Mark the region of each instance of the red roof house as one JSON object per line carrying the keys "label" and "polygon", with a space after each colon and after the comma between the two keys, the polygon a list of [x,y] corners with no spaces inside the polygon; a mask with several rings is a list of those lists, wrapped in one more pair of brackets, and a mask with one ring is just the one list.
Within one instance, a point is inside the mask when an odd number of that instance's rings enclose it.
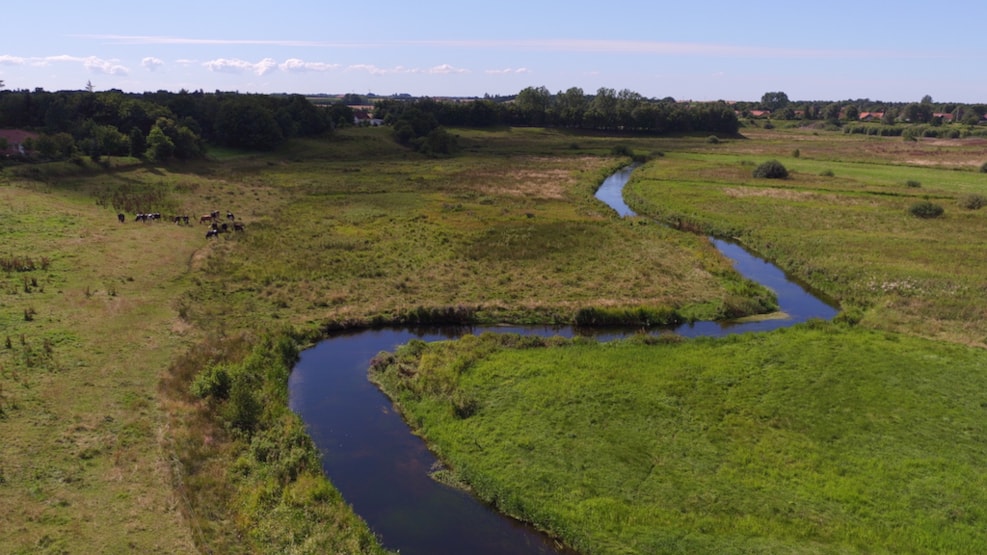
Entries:
{"label": "red roof house", "polygon": [[27,150],[24,146],[25,141],[29,139],[35,140],[39,135],[36,133],[15,129],[0,129],[0,147],[2,147],[5,139],[6,144],[4,148],[0,148],[0,155],[6,156],[26,155]]}

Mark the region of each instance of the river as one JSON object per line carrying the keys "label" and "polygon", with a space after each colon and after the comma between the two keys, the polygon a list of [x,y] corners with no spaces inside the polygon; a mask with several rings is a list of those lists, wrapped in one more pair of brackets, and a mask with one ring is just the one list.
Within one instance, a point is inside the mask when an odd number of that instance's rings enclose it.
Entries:
{"label": "river", "polygon": [[[486,331],[513,332],[529,334],[573,336],[578,331],[571,328],[528,327],[481,327],[457,329],[394,329],[368,330],[334,336],[303,352],[289,379],[290,408],[301,416],[323,456],[323,470],[359,516],[367,522],[385,547],[410,555],[474,554],[478,555],[572,553],[556,545],[549,537],[496,511],[462,491],[441,484],[429,478],[429,473],[438,463],[420,438],[414,435],[393,408],[389,400],[366,378],[370,359],[382,351],[391,351],[414,338],[433,341]],[[838,310],[805,290],[775,266],[746,252],[742,247],[725,240],[709,238],[741,274],[775,291],[784,317],[744,322],[701,322],[679,326],[672,331],[689,337],[772,330],[814,318],[831,319]],[[635,215],[622,201],[621,191],[633,172],[633,166],[612,174],[599,188],[597,196],[624,217]],[[611,329],[591,334],[603,341],[627,335]]]}

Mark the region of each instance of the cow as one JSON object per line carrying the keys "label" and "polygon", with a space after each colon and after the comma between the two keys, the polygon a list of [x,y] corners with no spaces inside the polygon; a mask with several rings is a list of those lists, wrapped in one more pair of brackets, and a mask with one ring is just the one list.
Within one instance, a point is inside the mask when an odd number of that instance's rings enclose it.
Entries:
{"label": "cow", "polygon": [[233,213],[228,211],[226,215],[227,220],[231,221],[235,220],[235,217]]}
{"label": "cow", "polygon": [[126,218],[125,214],[121,213],[118,213],[117,217],[119,222],[121,223],[125,223],[126,219]]}
{"label": "cow", "polygon": [[218,237],[219,233],[219,231],[215,229],[208,229],[206,233],[205,238],[208,239],[214,237]]}
{"label": "cow", "polygon": [[224,222],[225,223],[222,223],[220,227],[220,231],[223,233],[227,233],[229,230],[228,224]]}
{"label": "cow", "polygon": [[236,232],[240,232],[244,231],[244,224],[241,222],[234,222],[233,227],[234,231]]}
{"label": "cow", "polygon": [[204,223],[208,223],[212,222],[213,218],[211,214],[208,214],[200,216],[199,221],[200,224]]}

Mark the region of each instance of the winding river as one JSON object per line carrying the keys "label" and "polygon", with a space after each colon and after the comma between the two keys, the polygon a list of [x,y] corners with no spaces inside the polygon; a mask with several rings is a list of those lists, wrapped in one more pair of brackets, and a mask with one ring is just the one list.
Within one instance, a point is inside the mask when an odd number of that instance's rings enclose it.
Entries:
{"label": "winding river", "polygon": [[[301,416],[323,457],[323,469],[346,500],[379,537],[384,546],[406,555],[477,554],[525,554],[572,553],[532,528],[503,515],[464,492],[439,483],[429,478],[429,472],[439,464],[420,438],[416,437],[393,409],[389,400],[366,377],[370,359],[382,351],[391,351],[414,338],[433,341],[486,331],[572,336],[578,332],[571,328],[528,327],[480,327],[457,329],[392,329],[368,330],[334,336],[303,352],[289,379],[290,408]],[[775,266],[746,252],[742,247],[725,240],[709,238],[741,274],[775,291],[783,314],[780,318],[738,322],[703,322],[681,325],[672,331],[690,337],[771,330],[816,318],[831,319],[838,309],[811,294]],[[635,215],[622,201],[622,190],[634,169],[630,166],[611,175],[600,187],[596,196],[623,216]],[[626,334],[609,330],[591,334],[601,340],[610,340]]]}

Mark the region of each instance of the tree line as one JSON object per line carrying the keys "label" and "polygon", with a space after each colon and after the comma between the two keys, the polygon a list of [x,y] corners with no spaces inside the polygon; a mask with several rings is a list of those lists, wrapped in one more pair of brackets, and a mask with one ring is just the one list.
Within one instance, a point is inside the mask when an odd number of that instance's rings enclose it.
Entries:
{"label": "tree line", "polygon": [[462,101],[421,98],[413,100],[385,99],[375,102],[375,115],[391,125],[398,125],[403,120],[417,120],[426,114],[434,118],[436,124],[442,126],[486,127],[502,125],[558,127],[586,130],[611,131],[628,131],[659,134],[693,132],[733,134],[739,130],[739,123],[733,108],[725,102],[682,103],[670,98],[650,99],[627,89],[617,91],[610,88],[600,88],[593,94],[587,94],[578,86],[554,94],[544,87],[526,87],[515,96],[496,100],[487,98]]}
{"label": "tree line", "polygon": [[951,102],[935,103],[930,95],[925,95],[917,102],[891,102],[877,101],[865,98],[836,101],[792,101],[784,91],[765,92],[759,102],[734,102],[734,108],[744,117],[748,117],[757,111],[768,111],[772,119],[785,120],[820,120],[835,123],[858,121],[862,114],[880,114],[879,121],[890,125],[898,123],[939,124],[948,121],[970,125],[976,125],[984,122],[984,116],[987,112],[987,104],[978,103],[970,104]]}
{"label": "tree line", "polygon": [[31,146],[43,159],[65,159],[81,154],[97,160],[103,156],[131,156],[157,160],[202,158],[207,143],[256,150],[271,150],[288,138],[321,135],[332,130],[328,111],[316,107],[301,95],[267,95],[220,92],[212,93],[181,91],[177,93],[163,91],[135,94],[114,90],[102,92],[84,91],[66,91],[50,92],[37,89],[33,91],[0,91],[0,127],[32,130],[41,133]]}

